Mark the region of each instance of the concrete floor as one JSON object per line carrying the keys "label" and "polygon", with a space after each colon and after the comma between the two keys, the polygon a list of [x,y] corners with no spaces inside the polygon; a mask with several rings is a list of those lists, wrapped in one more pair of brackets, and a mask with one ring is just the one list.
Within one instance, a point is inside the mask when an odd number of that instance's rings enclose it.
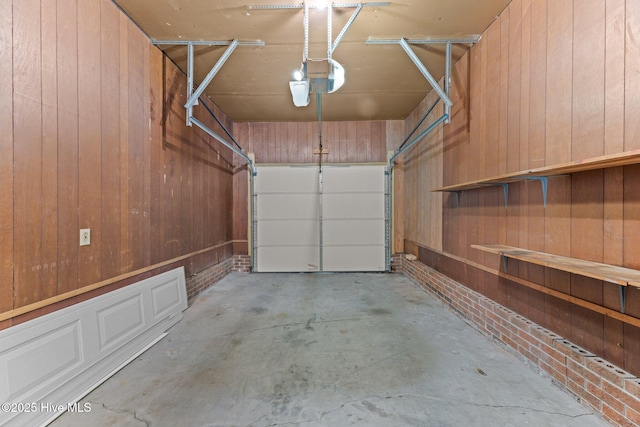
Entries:
{"label": "concrete floor", "polygon": [[90,413],[63,414],[52,426],[348,426],[607,426],[605,422],[510,354],[468,326],[406,277],[399,274],[245,274],[233,273],[200,296],[186,312],[183,320],[169,331],[169,335],[87,396],[82,402],[91,402]]}

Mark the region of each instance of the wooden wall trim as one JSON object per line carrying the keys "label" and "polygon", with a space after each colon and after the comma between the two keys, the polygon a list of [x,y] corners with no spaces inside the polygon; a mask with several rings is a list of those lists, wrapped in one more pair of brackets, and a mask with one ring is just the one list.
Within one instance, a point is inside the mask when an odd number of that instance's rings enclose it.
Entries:
{"label": "wooden wall trim", "polygon": [[102,288],[129,278],[137,276],[174,263],[223,247],[227,245],[232,245],[235,241],[227,241],[216,245],[158,263],[133,271],[83,287],[49,298],[8,311],[0,313],[0,322],[8,320],[59,302]]}

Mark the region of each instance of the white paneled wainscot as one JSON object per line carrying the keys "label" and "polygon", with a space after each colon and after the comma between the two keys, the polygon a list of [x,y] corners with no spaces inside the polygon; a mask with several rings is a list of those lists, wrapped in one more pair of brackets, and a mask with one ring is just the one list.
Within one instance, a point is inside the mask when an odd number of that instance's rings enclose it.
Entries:
{"label": "white paneled wainscot", "polygon": [[3,406],[0,412],[0,426],[11,425],[25,426],[46,425],[67,409],[80,411],[88,409],[76,404],[78,400],[166,335],[166,331],[182,318],[182,311],[187,308],[187,298],[184,271],[181,267],[75,305],[0,331],[0,402]]}

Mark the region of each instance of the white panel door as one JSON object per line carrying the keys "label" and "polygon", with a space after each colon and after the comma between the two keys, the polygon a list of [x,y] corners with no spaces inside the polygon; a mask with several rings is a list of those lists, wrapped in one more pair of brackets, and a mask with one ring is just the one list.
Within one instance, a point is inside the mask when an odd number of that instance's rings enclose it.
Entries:
{"label": "white panel door", "polygon": [[255,213],[256,229],[256,270],[260,272],[303,272],[320,271],[319,197],[319,180],[318,167],[274,166],[258,166],[255,181],[256,205]]}
{"label": "white panel door", "polygon": [[322,171],[322,263],[324,271],[382,271],[386,270],[385,229],[385,167],[376,165],[346,166],[323,166]]}
{"label": "white panel door", "polygon": [[255,260],[256,272],[361,271],[384,271],[386,267],[385,253],[385,167],[381,165],[323,166],[321,177],[319,167],[315,166],[258,166],[255,182],[256,205],[255,216],[256,225]]}

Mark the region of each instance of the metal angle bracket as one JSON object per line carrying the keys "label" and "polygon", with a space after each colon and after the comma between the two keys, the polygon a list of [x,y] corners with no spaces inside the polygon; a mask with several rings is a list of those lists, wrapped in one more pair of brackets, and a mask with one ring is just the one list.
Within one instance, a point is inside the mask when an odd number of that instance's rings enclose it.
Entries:
{"label": "metal angle bracket", "polygon": [[[357,8],[358,6],[369,7],[377,7],[390,5],[390,2],[353,2],[349,3],[334,3],[325,5],[323,4],[306,4],[306,7],[310,9],[322,9],[327,7],[338,8]],[[301,9],[305,7],[305,2],[301,3],[295,4],[257,5],[250,5],[244,6],[249,10],[264,10],[287,9]]]}
{"label": "metal angle bracket", "polygon": [[[247,10],[261,10],[292,9],[304,9],[305,11],[311,9],[320,9],[325,8],[329,9],[328,16],[328,58],[332,58],[333,53],[357,17],[364,7],[380,7],[389,6],[392,2],[375,2],[353,3],[333,3],[325,5],[313,4],[308,4],[304,2],[299,4],[264,5],[246,5]],[[335,9],[345,9],[348,8],[355,8],[355,10],[338,35],[331,43],[331,12]],[[305,35],[308,30],[308,24],[305,22]],[[307,59],[307,53],[303,57]]]}
{"label": "metal angle bracket", "polygon": [[[439,38],[417,39],[407,39],[403,38],[395,40],[369,38],[365,44],[399,44],[405,51],[409,57],[432,87],[444,103],[445,111],[447,118],[445,123],[450,123],[451,109],[453,104],[450,98],[451,78],[451,66],[452,44],[476,44],[479,40],[481,36],[473,36],[468,38],[453,39]],[[444,89],[442,88],[420,60],[410,46],[410,44],[446,44],[445,73]]]}
{"label": "metal angle bracket", "polygon": [[[231,41],[200,41],[170,40],[164,41],[156,40],[152,42],[155,45],[186,45],[188,49],[187,72],[187,101],[185,105],[186,111],[186,125],[191,127],[193,116],[193,106],[198,104],[198,99],[226,62],[235,49],[240,45],[257,46],[263,46],[266,44],[262,41],[248,42],[242,42],[235,39]],[[194,91],[194,45],[207,46],[228,46],[225,51],[203,80]]]}
{"label": "metal angle bracket", "polygon": [[498,186],[502,187],[503,191],[505,206],[505,208],[508,208],[508,206],[509,184],[507,183],[492,183],[486,185],[491,186]]}
{"label": "metal angle bracket", "polygon": [[620,311],[621,313],[625,313],[626,301],[627,290],[627,286],[619,285],[619,293],[621,310]]}
{"label": "metal angle bracket", "polygon": [[527,177],[528,182],[529,181],[539,181],[541,184],[543,199],[543,204],[546,209],[547,204],[548,184],[548,177],[546,176],[534,176],[532,177]]}
{"label": "metal angle bracket", "polygon": [[547,204],[548,184],[548,176],[521,176],[520,179],[523,179],[527,181],[539,181],[541,184],[542,193],[543,197],[543,205],[546,209]]}
{"label": "metal angle bracket", "polygon": [[463,190],[455,190],[449,192],[453,194],[456,196],[456,200],[457,206],[458,208],[460,205],[460,199],[462,191]]}

